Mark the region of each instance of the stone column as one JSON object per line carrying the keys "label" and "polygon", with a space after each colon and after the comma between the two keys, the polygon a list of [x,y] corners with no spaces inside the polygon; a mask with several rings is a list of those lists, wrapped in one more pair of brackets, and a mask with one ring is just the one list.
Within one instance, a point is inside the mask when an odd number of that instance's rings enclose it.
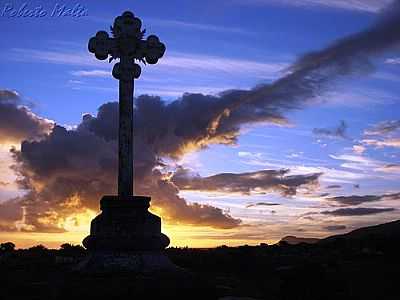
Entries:
{"label": "stone column", "polygon": [[[132,196],[134,194],[133,187],[133,98],[134,80],[125,80],[121,78],[119,81],[119,163],[118,186],[118,195],[122,197]],[[121,56],[121,65],[127,64],[127,58]]]}

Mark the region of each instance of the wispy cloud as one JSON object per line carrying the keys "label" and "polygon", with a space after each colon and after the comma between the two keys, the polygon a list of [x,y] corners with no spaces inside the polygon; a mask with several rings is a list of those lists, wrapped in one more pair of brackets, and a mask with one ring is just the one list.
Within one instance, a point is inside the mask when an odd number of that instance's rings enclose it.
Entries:
{"label": "wispy cloud", "polygon": [[392,0],[235,0],[236,3],[246,4],[261,5],[287,5],[301,7],[316,7],[341,9],[355,11],[367,12],[372,13],[376,13],[380,11],[388,5],[394,1]]}
{"label": "wispy cloud", "polygon": [[384,166],[383,166],[377,169],[378,171],[386,173],[399,174],[400,174],[400,165],[398,164],[389,164]]}
{"label": "wispy cloud", "polygon": [[368,129],[364,131],[364,134],[369,136],[374,135],[386,135],[400,129],[400,120],[388,120],[379,123]]}
{"label": "wispy cloud", "polygon": [[[388,174],[398,175],[400,169],[398,165],[389,163],[385,161],[373,159],[367,157],[362,155],[344,154],[339,156],[330,155],[331,158],[336,160],[343,161],[343,163],[341,163],[341,167],[347,169],[359,171],[363,172],[364,174],[368,174],[367,176],[371,178],[373,177],[378,178],[389,179]],[[396,176],[392,178],[397,178]]]}
{"label": "wispy cloud", "polygon": [[386,59],[385,63],[387,64],[396,65],[400,64],[400,58],[388,58],[390,59]]}
{"label": "wispy cloud", "polygon": [[[188,70],[197,72],[204,71],[224,72],[228,74],[237,73],[239,69],[241,74],[245,74],[253,76],[259,79],[272,79],[277,77],[289,65],[285,62],[260,62],[248,60],[222,57],[201,55],[176,52],[169,52],[154,68],[172,70],[170,69]],[[81,52],[66,52],[31,49],[13,48],[9,57],[15,61],[34,62],[42,62],[56,64],[80,66],[94,66],[99,68],[88,70],[82,70],[74,71],[73,74],[77,76],[96,77],[101,77],[105,76],[105,72],[106,66],[111,66],[93,58],[89,53]]]}
{"label": "wispy cloud", "polygon": [[344,161],[344,162],[341,166],[345,168],[348,168],[358,170],[364,170],[369,167],[376,167],[381,165],[381,163],[375,160],[359,155],[343,154],[338,156],[334,155],[329,155],[332,159]]}
{"label": "wispy cloud", "polygon": [[346,92],[330,91],[326,92],[324,95],[316,97],[316,101],[322,104],[333,106],[339,106],[362,109],[369,108],[372,106],[385,104],[386,105],[395,103],[400,99],[397,95],[389,93],[385,91],[376,89],[367,88],[357,89],[352,87],[350,91]]}
{"label": "wispy cloud", "polygon": [[[211,24],[197,23],[185,20],[168,19],[152,18],[142,17],[141,19],[147,24],[151,24],[152,26],[165,27],[170,27],[176,29],[191,30],[206,31],[220,33],[227,33],[247,35],[254,35],[254,33],[239,27],[223,26]],[[100,23],[109,24],[114,17],[111,15],[107,17],[100,17],[90,16],[86,19],[96,22]]]}
{"label": "wispy cloud", "polygon": [[93,66],[104,67],[103,63],[97,60],[92,58],[89,53],[83,52],[67,52],[46,50],[17,48],[10,49],[9,58],[15,61],[28,62],[35,63],[40,62],[65,65]]}
{"label": "wispy cloud", "polygon": [[365,147],[361,145],[355,145],[352,147],[352,151],[357,155],[361,155],[366,151],[366,147]]}
{"label": "wispy cloud", "polygon": [[400,135],[399,137],[400,129],[400,120],[387,120],[382,122],[381,122],[372,126],[364,131],[364,138],[359,142],[364,146],[371,146],[377,148],[388,148],[386,147],[395,148],[400,148]]}
{"label": "wispy cloud", "polygon": [[110,72],[108,71],[102,70],[98,70],[94,69],[96,70],[87,70],[73,71],[70,73],[74,76],[81,77],[102,77],[109,78],[110,76]]}
{"label": "wispy cloud", "polygon": [[362,140],[362,143],[366,145],[373,146],[374,146],[378,148],[391,147],[396,148],[400,148],[400,138],[395,138],[391,139],[380,140],[372,139],[366,139]]}
{"label": "wispy cloud", "polygon": [[252,61],[251,60],[235,59],[213,56],[197,55],[175,52],[176,53],[171,53],[160,62],[160,67],[170,67],[181,69],[189,69],[198,71],[207,71],[211,70],[228,73],[238,72],[250,74],[259,78],[270,79],[275,78],[289,65],[284,62],[272,62],[268,63]]}
{"label": "wispy cloud", "polygon": [[178,20],[164,19],[151,18],[147,18],[148,22],[152,24],[165,27],[171,27],[183,29],[193,30],[208,31],[220,33],[228,33],[248,35],[252,35],[255,33],[236,27],[224,26],[220,26],[209,24],[194,23],[192,22]]}
{"label": "wispy cloud", "polygon": [[302,164],[288,160],[278,160],[264,157],[263,153],[240,152],[239,155],[243,160],[241,162],[248,165],[269,168],[286,168],[291,170],[291,174],[295,175],[309,173],[322,173],[322,175],[319,179],[320,183],[335,184],[341,183],[354,184],[361,180],[371,178],[373,175],[362,172],[359,172],[360,168],[343,169],[325,166],[330,162],[326,161],[318,161],[310,163],[303,159]]}

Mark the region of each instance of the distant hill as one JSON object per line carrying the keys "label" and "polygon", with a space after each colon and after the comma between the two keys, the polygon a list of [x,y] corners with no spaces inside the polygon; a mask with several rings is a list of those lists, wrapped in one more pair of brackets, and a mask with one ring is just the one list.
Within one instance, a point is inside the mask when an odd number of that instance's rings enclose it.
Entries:
{"label": "distant hill", "polygon": [[384,240],[382,239],[389,240],[391,239],[396,240],[400,240],[400,220],[395,221],[378,225],[360,228],[345,234],[331,236],[327,238],[321,240],[320,243],[327,243],[338,240]]}
{"label": "distant hill", "polygon": [[391,222],[357,229],[345,234],[336,235],[328,237],[323,239],[313,238],[307,238],[292,236],[287,236],[279,240],[287,243],[291,245],[296,245],[302,243],[310,244],[314,244],[318,243],[323,244],[333,242],[340,240],[357,241],[364,240],[368,240],[371,242],[374,240],[400,240],[400,220]]}
{"label": "distant hill", "polygon": [[305,238],[293,236],[287,236],[283,238],[282,238],[280,242],[285,242],[291,245],[296,245],[302,243],[310,244],[314,244],[320,241],[320,239],[314,238]]}

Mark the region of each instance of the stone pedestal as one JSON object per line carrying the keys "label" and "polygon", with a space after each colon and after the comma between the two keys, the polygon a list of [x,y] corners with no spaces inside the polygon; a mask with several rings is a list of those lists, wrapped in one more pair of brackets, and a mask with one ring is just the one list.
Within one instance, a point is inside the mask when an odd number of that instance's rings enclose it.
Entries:
{"label": "stone pedestal", "polygon": [[169,260],[162,251],[169,245],[169,238],[161,232],[161,219],[148,211],[151,198],[142,196],[130,196],[126,197],[116,196],[105,196],[101,199],[100,206],[102,213],[94,218],[91,223],[90,235],[83,240],[83,245],[89,250],[90,255],[84,266],[85,269],[101,270],[112,270],[144,272],[149,272],[177,268]]}

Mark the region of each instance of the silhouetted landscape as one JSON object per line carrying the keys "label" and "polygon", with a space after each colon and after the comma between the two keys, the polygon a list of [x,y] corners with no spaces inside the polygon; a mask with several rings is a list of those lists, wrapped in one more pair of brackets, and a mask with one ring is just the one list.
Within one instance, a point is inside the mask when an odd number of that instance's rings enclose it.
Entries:
{"label": "silhouetted landscape", "polygon": [[0,23],[3,27],[0,98],[0,300],[143,299],[278,300],[399,299],[397,282],[400,277],[400,150],[399,88],[400,0],[360,0],[114,1],[57,2],[13,0],[0,5]]}
{"label": "silhouetted landscape", "polygon": [[64,244],[57,250],[47,249],[40,245],[27,249],[15,250],[12,243],[2,243],[1,248],[0,267],[1,299],[71,299],[75,298],[122,299],[129,297],[138,297],[137,299],[160,296],[164,299],[170,298],[195,299],[220,299],[226,297],[247,297],[251,299],[396,299],[397,281],[400,275],[399,265],[400,237],[400,220],[380,225],[359,229],[346,234],[329,237],[312,244],[300,243],[291,245],[284,241],[271,245],[230,247],[224,246],[211,249],[167,248],[167,254],[172,261],[186,270],[174,273],[140,274],[115,272],[101,273],[89,273],[78,271],[77,267],[87,254],[84,247]]}

